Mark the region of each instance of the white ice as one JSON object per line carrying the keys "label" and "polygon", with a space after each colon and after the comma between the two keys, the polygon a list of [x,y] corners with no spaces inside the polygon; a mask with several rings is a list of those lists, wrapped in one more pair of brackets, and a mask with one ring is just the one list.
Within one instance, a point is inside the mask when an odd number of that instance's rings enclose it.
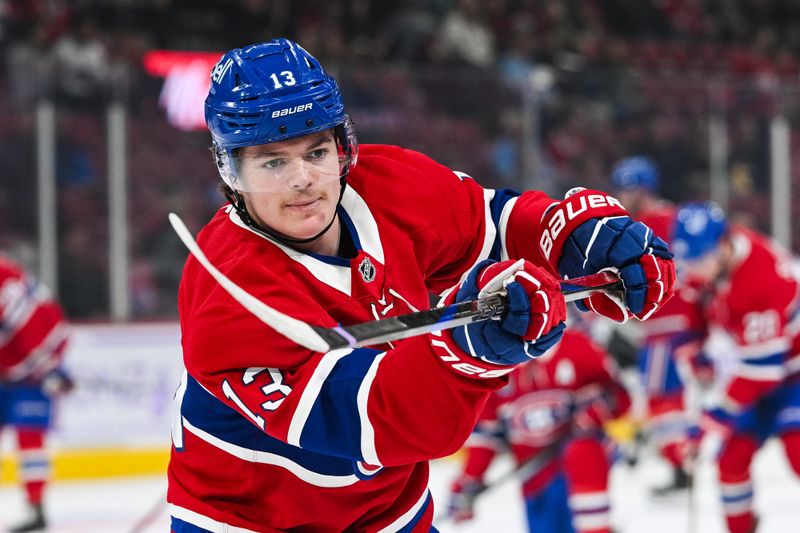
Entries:
{"label": "white ice", "polygon": [[[649,496],[649,488],[667,481],[668,471],[665,465],[647,453],[635,469],[621,463],[615,466],[612,475],[612,517],[614,525],[620,533],[725,533],[714,468],[708,455],[699,466],[695,488],[694,521],[690,519],[689,499],[684,495],[656,502]],[[166,491],[166,482],[162,477],[53,483],[48,493],[47,502],[51,524],[48,533],[134,533],[134,525],[155,508],[155,519],[146,527],[139,529],[136,533],[169,533],[169,522],[165,505],[160,504]],[[760,451],[753,468],[756,489],[755,506],[761,517],[759,533],[791,533],[800,530],[800,482],[795,477],[785,459],[780,443],[772,440]],[[441,533],[464,532],[520,533],[526,531],[518,485],[513,481],[485,493],[477,502],[477,518],[466,525],[440,524]],[[24,505],[21,489],[4,484],[0,489],[0,530],[22,518]],[[440,510],[444,508],[448,485],[459,467],[453,459],[433,461],[430,487]],[[501,459],[490,472],[490,478],[504,472],[510,465]]]}

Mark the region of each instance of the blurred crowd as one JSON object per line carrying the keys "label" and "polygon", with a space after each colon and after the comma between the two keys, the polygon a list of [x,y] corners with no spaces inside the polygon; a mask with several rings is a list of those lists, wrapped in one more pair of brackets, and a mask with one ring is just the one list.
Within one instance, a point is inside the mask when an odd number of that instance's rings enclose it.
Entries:
{"label": "blurred crowd", "polygon": [[[709,197],[710,117],[719,117],[726,129],[732,213],[758,229],[769,231],[770,121],[778,111],[790,121],[792,147],[799,145],[797,97],[800,68],[800,2],[789,0],[402,0],[393,3],[374,0],[137,0],[0,0],[0,112],[0,164],[4,169],[0,194],[0,247],[35,242],[36,214],[11,191],[35,193],[35,102],[44,96],[54,98],[58,111],[57,148],[60,295],[71,318],[103,318],[108,315],[107,277],[106,186],[105,108],[110,100],[123,101],[128,109],[133,314],[140,318],[174,316],[174,295],[183,256],[166,222],[166,211],[177,210],[198,227],[222,201],[215,191],[216,176],[207,156],[208,133],[179,131],[168,124],[158,106],[162,80],[146,74],[141,57],[150,49],[217,51],[282,35],[297,40],[326,65],[334,65],[361,141],[398,143],[425,151],[449,166],[469,172],[485,185],[543,189],[557,196],[573,185],[607,188],[611,163],[631,153],[650,155],[662,170],[664,197],[678,201]],[[800,184],[800,164],[792,164],[794,183]],[[795,232],[794,250],[800,250],[800,231]],[[798,194],[792,210],[800,214]]]}
{"label": "blurred crowd", "polygon": [[374,0],[211,0],[200,3],[183,0],[5,0],[0,3],[3,42],[26,41],[65,52],[69,49],[104,49],[109,58],[123,57],[151,47],[191,50],[217,50],[278,35],[290,35],[318,53],[326,63],[353,60],[456,63],[487,68],[511,55],[534,62],[592,66],[657,65],[686,59],[693,64],[707,63],[712,70],[732,69],[740,73],[770,70],[784,74],[796,73],[800,39],[800,6],[796,1],[738,0],[402,0],[393,3]]}

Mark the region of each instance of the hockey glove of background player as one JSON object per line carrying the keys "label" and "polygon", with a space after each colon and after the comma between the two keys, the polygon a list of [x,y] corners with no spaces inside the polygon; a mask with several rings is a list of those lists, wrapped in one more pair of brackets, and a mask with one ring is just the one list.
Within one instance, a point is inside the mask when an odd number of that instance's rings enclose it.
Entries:
{"label": "hockey glove of background player", "polygon": [[476,498],[484,489],[484,484],[479,480],[471,476],[465,474],[460,477],[452,484],[450,497],[447,504],[446,516],[458,523],[470,520],[474,517],[474,502]]}
{"label": "hockey glove of background player", "polygon": [[606,423],[623,415],[630,408],[630,398],[625,388],[615,382],[601,384],[593,384],[582,387],[575,394],[575,401],[573,407],[572,419],[575,433],[582,436],[602,434]]}
{"label": "hockey glove of background player", "polygon": [[693,472],[693,467],[699,455],[701,443],[705,433],[703,429],[696,424],[691,424],[686,430],[684,434],[677,442],[677,450],[678,458],[683,469],[689,472]]}
{"label": "hockey glove of background player", "polygon": [[513,366],[539,356],[559,341],[565,327],[566,307],[558,280],[546,271],[526,261],[502,261],[485,260],[475,266],[460,285],[452,289],[442,300],[443,305],[474,299],[504,289],[508,294],[509,310],[502,317],[476,322],[433,334],[431,338],[433,346],[444,361],[452,363],[452,367],[462,373],[484,377],[495,377],[507,373]]}
{"label": "hockey glove of background player", "polygon": [[67,394],[73,390],[74,386],[74,382],[66,372],[60,368],[55,368],[47,373],[42,379],[41,384],[42,391],[49,397],[55,397]]}
{"label": "hockey glove of background player", "polygon": [[584,311],[590,309],[617,322],[625,322],[632,314],[643,321],[672,295],[675,273],[672,255],[664,241],[654,235],[649,227],[631,219],[618,200],[601,192],[577,188],[568,192],[564,200],[552,206],[543,217],[540,247],[544,255],[561,276],[569,278],[595,273],[602,270],[610,270],[618,274],[624,285],[624,300],[608,293],[598,293],[578,303],[578,308]]}

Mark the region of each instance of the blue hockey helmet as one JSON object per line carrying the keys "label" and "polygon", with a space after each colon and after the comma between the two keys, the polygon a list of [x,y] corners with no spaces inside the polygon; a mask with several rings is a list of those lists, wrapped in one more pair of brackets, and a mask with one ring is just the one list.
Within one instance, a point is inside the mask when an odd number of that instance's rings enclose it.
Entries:
{"label": "blue hockey helmet", "polygon": [[211,72],[211,87],[205,102],[205,119],[212,136],[216,162],[223,180],[234,190],[237,183],[236,167],[232,151],[245,146],[271,143],[335,128],[338,142],[344,153],[344,163],[341,170],[342,177],[355,165],[357,158],[357,143],[354,131],[344,108],[342,97],[334,78],[327,74],[318,61],[297,43],[282,37],[268,42],[234,49],[223,55]]}
{"label": "blue hockey helmet", "polygon": [[622,190],[628,190],[640,188],[654,193],[659,190],[660,182],[660,177],[656,166],[650,158],[643,156],[634,156],[622,159],[616,163],[612,171],[611,181],[615,187]]}
{"label": "blue hockey helmet", "polygon": [[695,203],[686,203],[678,209],[672,230],[671,250],[675,253],[676,259],[691,261],[701,258],[716,247],[728,231],[728,224],[723,209],[714,202]]}

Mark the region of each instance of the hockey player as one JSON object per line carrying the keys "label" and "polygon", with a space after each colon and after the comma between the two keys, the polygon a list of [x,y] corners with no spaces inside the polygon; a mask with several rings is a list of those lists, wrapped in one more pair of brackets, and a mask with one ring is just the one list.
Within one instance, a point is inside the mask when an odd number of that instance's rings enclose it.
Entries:
{"label": "hockey player", "polygon": [[[702,341],[706,335],[706,327],[700,304],[701,293],[691,281],[685,278],[682,283],[677,283],[674,297],[657,311],[649,321],[635,324],[639,330],[639,353],[637,360],[647,404],[646,432],[648,440],[657,448],[660,454],[672,467],[672,478],[666,485],[654,488],[653,493],[658,496],[686,488],[689,483],[683,450],[688,438],[688,433],[694,423],[686,409],[685,396],[687,380],[696,378],[707,380],[710,367],[703,356]],[[649,157],[633,156],[620,160],[613,168],[611,178],[615,193],[632,215],[652,229],[657,236],[668,242],[676,211],[675,205],[659,197],[660,177],[657,167]]]}
{"label": "hockey player", "polygon": [[719,401],[703,415],[703,428],[719,430],[723,438],[718,460],[722,499],[728,527],[731,533],[752,533],[757,522],[753,509],[753,488],[750,476],[750,467],[754,454],[770,435],[777,435],[783,442],[789,463],[796,473],[800,474],[800,419],[796,416],[800,405],[800,316],[798,312],[798,283],[792,272],[791,258],[785,250],[757,233],[728,223],[722,209],[714,203],[684,205],[678,212],[673,232],[673,247],[679,260],[680,276],[693,276],[702,281],[713,291],[704,311],[711,324],[727,332],[738,346],[738,362],[730,371],[729,379],[722,383]]}
{"label": "hockey player", "polygon": [[509,384],[491,396],[466,446],[467,453],[462,475],[453,483],[448,513],[456,521],[472,519],[474,498],[484,489],[484,475],[498,451],[510,450],[519,469],[530,531],[556,533],[611,533],[608,482],[610,465],[607,449],[608,440],[603,429],[604,422],[625,414],[630,404],[628,393],[616,377],[616,366],[608,355],[595,345],[584,333],[569,328],[564,334],[561,342],[533,363],[517,367],[510,377]]}
{"label": "hockey player", "polygon": [[50,424],[54,397],[69,391],[72,385],[60,365],[67,341],[67,331],[61,309],[44,286],[8,259],[0,255],[0,429],[7,427],[15,430],[20,458],[20,473],[26,493],[30,517],[9,532],[18,533],[44,530],[47,525],[43,504],[43,495],[49,472],[49,459],[45,447],[45,437]]}
{"label": "hockey player", "polygon": [[616,162],[611,172],[611,181],[614,192],[630,214],[639,218],[645,216],[654,223],[650,226],[657,235],[667,239],[674,217],[675,208],[673,204],[659,197],[660,177],[658,170],[654,162],[649,157],[637,155],[624,158]]}
{"label": "hockey player", "polygon": [[455,453],[467,438],[488,395],[504,385],[515,365],[539,355],[560,340],[566,311],[556,275],[569,277],[615,268],[627,285],[622,299],[595,293],[585,304],[614,319],[647,318],[671,293],[674,271],[668,248],[642,225],[631,220],[615,198],[595,191],[579,190],[561,202],[539,193],[485,190],[469,177],[451,170],[418,153],[393,146],[358,145],[335,82],[312,55],[292,41],[279,39],[228,51],[213,68],[205,115],[228,202],[198,235],[198,242],[212,263],[237,284],[281,312],[313,325],[334,327],[426,309],[430,292],[441,293],[446,303],[477,297],[483,288],[505,285],[511,308],[502,320],[490,320],[375,347],[317,353],[299,346],[263,324],[224,292],[193,257],[186,261],[178,294],[186,374],[177,392],[168,492],[173,531],[430,531],[433,508],[427,486],[429,459]]}

